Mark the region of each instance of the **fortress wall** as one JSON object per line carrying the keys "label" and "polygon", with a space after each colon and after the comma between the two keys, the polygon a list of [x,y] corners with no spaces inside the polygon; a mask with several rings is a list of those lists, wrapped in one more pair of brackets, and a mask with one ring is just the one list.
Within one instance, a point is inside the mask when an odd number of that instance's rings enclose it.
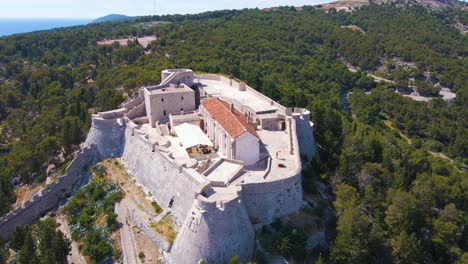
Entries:
{"label": "fortress wall", "polygon": [[145,103],[143,102],[136,106],[135,106],[130,110],[128,112],[125,116],[129,118],[129,119],[133,119],[137,117],[145,115],[146,117],[146,110]]}
{"label": "fortress wall", "polygon": [[290,108],[287,108],[276,102],[270,98],[264,95],[246,84],[244,88],[243,82],[239,82],[234,79],[226,78],[227,77],[211,74],[202,74],[200,75],[196,75],[197,78],[203,79],[220,81],[237,89],[241,88],[240,87],[258,98],[264,101],[269,103],[278,109],[281,114],[285,114],[289,116],[291,112]]}
{"label": "fortress wall", "polygon": [[193,77],[194,75],[192,70],[186,69],[168,69],[161,72],[161,84],[167,84],[171,83],[175,84],[180,83],[184,83],[188,86],[191,87],[193,84]]}
{"label": "fortress wall", "polygon": [[303,156],[307,156],[307,161],[310,161],[314,157],[316,152],[316,148],[315,141],[313,133],[314,125],[310,120],[310,112],[305,109],[301,109],[306,111],[301,115],[297,114],[293,114],[293,118],[296,124],[296,132],[299,144],[300,154]]}
{"label": "fortress wall", "polygon": [[123,118],[109,119],[104,119],[97,116],[93,116],[92,124],[85,143],[85,146],[90,146],[93,144],[97,145],[100,154],[103,159],[113,157],[121,156],[123,144],[123,138],[125,127]]}
{"label": "fortress wall", "polygon": [[302,204],[302,197],[301,174],[299,173],[294,176],[281,180],[270,182],[264,182],[244,184],[242,186],[241,198],[247,210],[250,219],[255,223],[271,223],[276,218],[297,212]]}
{"label": "fortress wall", "polygon": [[156,199],[159,205],[165,209],[168,209],[171,199],[173,199],[171,211],[178,226],[182,224],[192,204],[195,197],[195,191],[199,183],[194,180],[185,169],[181,168],[174,163],[166,156],[158,151],[152,152],[153,146],[137,133],[133,136],[131,129],[126,129],[125,134],[125,147],[123,153],[122,159],[129,173],[136,178],[138,182],[145,186],[153,195]]}
{"label": "fortress wall", "polygon": [[[253,222],[262,223],[270,223],[276,218],[284,216],[298,211],[302,205],[302,200],[303,196],[301,180],[301,170],[302,166],[300,161],[298,137],[294,133],[291,138],[296,162],[296,171],[291,172],[291,176],[280,180],[272,181],[268,181],[268,175],[266,181],[268,182],[249,183],[241,185],[242,189],[241,198],[247,209],[249,216]],[[291,130],[296,132],[297,128],[295,119],[291,119]]]}
{"label": "fortress wall", "polygon": [[243,203],[237,198],[217,206],[214,202],[201,201],[203,205],[201,210],[198,199],[194,202],[186,219],[178,234],[169,256],[168,263],[197,263],[202,260],[206,263],[227,263],[234,256],[239,256],[240,260],[245,263],[251,260],[253,253],[255,238],[254,232]]}
{"label": "fortress wall", "polygon": [[213,80],[216,81],[220,81],[220,77],[219,75],[209,74],[198,74],[194,76],[199,79]]}
{"label": "fortress wall", "polygon": [[280,113],[284,114],[287,112],[287,108],[276,102],[272,99],[264,95],[253,88],[247,85],[246,86],[246,91],[254,95],[258,98],[262,99],[263,101],[270,102],[273,106],[277,108]]}
{"label": "fortress wall", "polygon": [[122,104],[122,107],[127,109],[131,109],[141,104],[142,103],[144,103],[144,101],[142,97],[138,97],[134,99],[133,99]]}
{"label": "fortress wall", "polygon": [[66,174],[59,178],[58,182],[54,182],[47,187],[42,189],[29,200],[25,202],[8,214],[3,218],[0,218],[0,234],[5,239],[9,239],[16,227],[31,224],[40,217],[44,215],[58,205],[60,201],[80,187],[85,182],[88,180],[89,170],[90,165],[96,162],[98,158],[98,149],[94,145],[89,148],[86,148],[81,151],[76,153],[74,159],[66,169]]}
{"label": "fortress wall", "polygon": [[117,109],[109,111],[104,112],[100,112],[96,115],[94,116],[98,116],[103,119],[109,119],[120,118],[124,116],[124,114],[129,110],[126,108],[119,108],[121,109]]}

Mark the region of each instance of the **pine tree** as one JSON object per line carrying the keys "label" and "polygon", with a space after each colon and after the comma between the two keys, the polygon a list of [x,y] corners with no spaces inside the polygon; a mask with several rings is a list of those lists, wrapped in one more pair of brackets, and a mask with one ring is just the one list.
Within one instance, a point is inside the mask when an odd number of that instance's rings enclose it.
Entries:
{"label": "pine tree", "polygon": [[413,232],[410,236],[406,232],[402,232],[394,241],[393,250],[393,255],[395,259],[395,263],[400,264],[416,264],[423,263],[424,252],[419,240],[418,240]]}
{"label": "pine tree", "polygon": [[18,263],[21,264],[39,264],[39,260],[36,253],[36,246],[34,242],[34,238],[32,236],[32,232],[28,231],[26,235],[24,241],[24,242],[19,252],[18,257]]}

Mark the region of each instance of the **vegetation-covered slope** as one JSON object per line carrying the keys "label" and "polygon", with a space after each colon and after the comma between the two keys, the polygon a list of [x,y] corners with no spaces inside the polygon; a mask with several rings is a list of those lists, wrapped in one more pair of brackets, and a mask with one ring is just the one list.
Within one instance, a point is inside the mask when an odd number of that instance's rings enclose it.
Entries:
{"label": "vegetation-covered slope", "polygon": [[[159,71],[166,67],[183,67],[206,72],[221,73],[241,79],[268,96],[288,106],[306,107],[311,110],[319,154],[312,162],[313,168],[305,173],[305,190],[313,193],[316,180],[328,181],[338,197],[335,204],[338,213],[337,238],[331,249],[330,258],[337,263],[404,262],[408,255],[414,257],[414,262],[429,260],[452,263],[460,260],[467,246],[466,216],[467,176],[465,169],[468,141],[468,73],[467,64],[468,40],[454,28],[455,21],[466,21],[467,12],[458,10],[431,11],[417,6],[405,8],[371,5],[350,13],[340,12],[325,13],[308,6],[299,11],[293,8],[281,8],[276,11],[245,10],[212,12],[195,15],[140,18],[130,22],[106,23],[0,38],[0,109],[2,153],[0,157],[0,213],[5,213],[14,200],[12,179],[25,183],[44,180],[46,167],[59,152],[70,155],[89,127],[90,113],[115,108],[128,95],[132,96],[140,86],[159,82]],[[450,104],[437,98],[430,103],[416,102],[394,93],[395,84],[377,84],[363,71],[377,71],[383,64],[389,69],[386,77],[398,81],[412,79],[433,85],[437,83],[456,92],[457,96]],[[95,45],[98,40],[152,34],[159,38],[145,49],[133,42],[126,47]],[[453,159],[454,163],[434,157],[428,150],[442,152]],[[344,61],[363,70],[356,73],[350,72]],[[350,91],[350,112],[346,111],[345,94]],[[351,30],[346,25],[357,25],[363,32]],[[398,68],[404,63],[415,65],[412,69]],[[145,26],[153,20],[170,22]],[[410,144],[395,130],[409,137]],[[171,54],[170,61],[164,58],[165,51]],[[391,120],[394,130],[384,124]],[[372,90],[368,96],[361,91]]]}

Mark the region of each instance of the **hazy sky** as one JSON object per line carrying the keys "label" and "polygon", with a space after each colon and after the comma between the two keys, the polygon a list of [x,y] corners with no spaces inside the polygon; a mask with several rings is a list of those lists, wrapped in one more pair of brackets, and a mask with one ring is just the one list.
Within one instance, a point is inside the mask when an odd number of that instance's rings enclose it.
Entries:
{"label": "hazy sky", "polygon": [[[114,13],[134,16],[145,15],[152,15],[155,13],[154,0],[0,0],[0,18],[95,18]],[[298,6],[307,4],[311,5],[333,1],[321,0],[156,0],[156,14],[172,14],[177,13],[181,14],[194,13],[211,10],[248,8],[257,7],[267,7],[283,5],[293,5]]]}

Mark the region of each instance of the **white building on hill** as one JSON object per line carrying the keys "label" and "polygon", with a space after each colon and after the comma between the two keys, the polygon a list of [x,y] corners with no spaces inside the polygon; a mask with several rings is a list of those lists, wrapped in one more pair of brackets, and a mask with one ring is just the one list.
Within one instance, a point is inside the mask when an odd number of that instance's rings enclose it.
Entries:
{"label": "white building on hill", "polygon": [[214,143],[220,153],[229,159],[240,160],[246,165],[252,165],[259,161],[260,151],[260,140],[254,127],[248,121],[247,117],[235,108],[234,105],[219,99],[209,99],[201,103],[199,111],[203,118],[205,130],[208,136]]}

